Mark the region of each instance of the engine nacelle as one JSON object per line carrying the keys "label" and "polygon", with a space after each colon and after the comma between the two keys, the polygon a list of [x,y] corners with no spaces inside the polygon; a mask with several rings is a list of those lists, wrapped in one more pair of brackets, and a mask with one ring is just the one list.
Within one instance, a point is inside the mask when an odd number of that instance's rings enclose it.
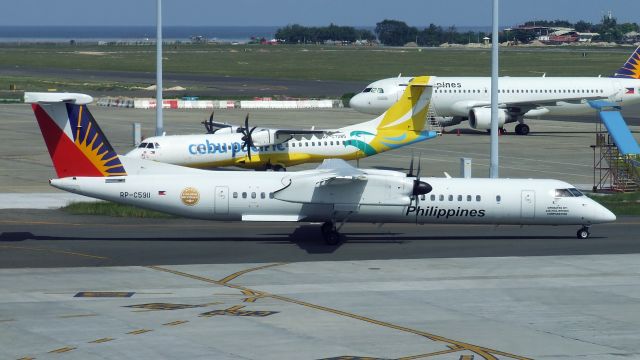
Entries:
{"label": "engine nacelle", "polygon": [[278,134],[277,130],[271,129],[256,129],[252,134],[253,142],[255,146],[260,146],[275,145],[283,143],[291,139],[293,137],[288,134]]}
{"label": "engine nacelle", "polygon": [[233,134],[237,133],[240,127],[238,126],[228,126],[230,127],[225,127],[216,129],[213,133],[218,134]]}
{"label": "engine nacelle", "polygon": [[[476,129],[482,130],[486,130],[491,128],[491,109],[484,107],[480,107],[478,108],[474,108],[469,111],[469,124],[471,128]],[[508,113],[503,109],[498,109],[498,121],[499,127],[502,127],[509,118]]]}

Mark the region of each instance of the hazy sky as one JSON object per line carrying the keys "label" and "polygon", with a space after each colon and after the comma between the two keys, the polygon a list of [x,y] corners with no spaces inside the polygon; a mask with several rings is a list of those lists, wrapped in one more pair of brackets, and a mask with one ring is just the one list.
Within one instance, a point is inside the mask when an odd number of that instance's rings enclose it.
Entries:
{"label": "hazy sky", "polygon": [[[220,26],[281,25],[296,23],[307,25],[326,25],[332,22],[341,25],[357,25],[374,26],[376,22],[386,18],[402,20],[411,25],[419,26],[434,23],[439,25],[480,26],[491,25],[491,0],[277,0],[240,0],[226,1],[204,0],[163,0],[164,25],[216,25]],[[155,0],[28,0],[6,2],[0,12],[0,25],[155,25]],[[567,19],[573,21],[582,19],[596,23],[610,9],[619,22],[640,22],[640,0],[501,0],[501,26],[513,26],[530,19]]]}

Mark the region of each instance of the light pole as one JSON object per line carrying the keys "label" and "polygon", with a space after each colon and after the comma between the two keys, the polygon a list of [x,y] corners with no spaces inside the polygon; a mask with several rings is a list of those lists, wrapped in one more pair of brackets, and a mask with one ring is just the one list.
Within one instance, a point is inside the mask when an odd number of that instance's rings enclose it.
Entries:
{"label": "light pole", "polygon": [[163,124],[163,98],[162,69],[162,10],[161,6],[162,0],[157,0],[157,25],[156,48],[156,127],[155,136],[160,136],[164,133]]}
{"label": "light pole", "polygon": [[492,46],[491,89],[491,127],[490,166],[490,178],[499,178],[499,158],[498,139],[499,134],[498,111],[498,78],[499,62],[498,56],[499,40],[498,17],[499,13],[498,9],[499,5],[499,0],[493,0],[493,15],[492,24],[493,28],[492,33]]}

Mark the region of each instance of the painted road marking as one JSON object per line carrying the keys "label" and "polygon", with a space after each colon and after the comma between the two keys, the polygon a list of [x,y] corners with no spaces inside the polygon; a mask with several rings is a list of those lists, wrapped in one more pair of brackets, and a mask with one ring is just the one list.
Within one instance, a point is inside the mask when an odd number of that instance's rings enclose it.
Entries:
{"label": "painted road marking", "polygon": [[103,260],[109,260],[109,258],[100,256],[75,252],[60,250],[45,248],[27,247],[23,246],[1,245],[0,244],[0,248],[11,249],[25,250],[36,251],[41,251],[54,253],[58,253],[68,255],[85,257],[98,259]]}
{"label": "painted road marking", "polygon": [[171,322],[162,324],[162,325],[167,326],[175,326],[180,325],[186,323],[190,322],[189,321],[183,320],[179,320]]}
{"label": "painted road marking", "polygon": [[74,297],[97,298],[128,298],[134,295],[136,292],[116,292],[96,291],[82,291],[84,292],[79,292],[74,295]]}
{"label": "painted road marking", "polygon": [[113,340],[115,339],[107,337],[105,338],[98,339],[88,342],[89,343],[101,343],[108,342]]}
{"label": "painted road marking", "polygon": [[245,274],[251,272],[268,268],[288,264],[286,263],[272,263],[274,264],[269,264],[262,266],[251,268],[234,273],[225,277],[225,278],[218,280],[221,284],[225,284],[232,280],[236,279],[236,278]]}
{"label": "painted road marking", "polygon": [[97,314],[71,314],[69,315],[61,315],[57,317],[60,318],[70,318],[87,317],[91,317],[99,315]]}
{"label": "painted road marking", "polygon": [[129,332],[125,333],[127,334],[134,335],[137,335],[153,331],[154,330],[148,329],[138,329],[140,330],[136,330]]}
{"label": "painted road marking", "polygon": [[57,349],[48,352],[51,353],[63,353],[71,351],[75,349],[76,349],[76,347],[71,347],[69,346]]}
{"label": "painted road marking", "polygon": [[124,306],[122,307],[133,308],[152,310],[175,310],[192,308],[205,307],[207,306],[221,304],[221,302],[212,302],[214,303],[198,304],[194,305],[184,304],[160,303],[153,303],[130,305]]}
{"label": "painted road marking", "polygon": [[[209,283],[228,287],[240,290],[244,290],[261,293],[264,297],[268,297],[285,302],[291,303],[313,309],[330,313],[341,316],[400,331],[417,335],[422,336],[435,342],[441,342],[447,344],[452,348],[469,351],[480,356],[486,360],[498,360],[498,355],[518,360],[532,360],[532,359],[517,355],[464,342],[451,339],[427,332],[373,319],[344,311],[313,304],[287,297],[254,290],[244,286],[232,284],[229,279],[224,283],[220,281],[167,268],[158,266],[148,266],[148,268],[169,273],[176,275]],[[243,274],[255,269],[266,268],[264,266],[235,273],[221,280],[225,280],[235,274]]]}

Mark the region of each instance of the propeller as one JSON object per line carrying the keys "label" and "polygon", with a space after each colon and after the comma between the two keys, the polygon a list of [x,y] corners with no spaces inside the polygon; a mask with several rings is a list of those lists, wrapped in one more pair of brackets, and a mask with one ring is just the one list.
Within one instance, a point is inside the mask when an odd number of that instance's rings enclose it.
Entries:
{"label": "propeller", "polygon": [[256,127],[255,125],[253,128],[249,129],[248,118],[249,120],[249,114],[247,114],[245,120],[245,125],[244,127],[239,129],[242,134],[243,134],[242,138],[241,138],[243,142],[242,146],[242,150],[246,150],[248,155],[249,160],[251,160],[251,148],[254,147],[252,136],[253,131],[255,131]]}
{"label": "propeller", "polygon": [[412,149],[411,158],[409,169],[407,176],[408,177],[413,177],[413,173],[414,159],[414,154]]}
{"label": "propeller", "polygon": [[208,120],[202,121],[201,124],[204,125],[205,128],[207,132],[207,134],[212,134],[215,132],[213,122],[214,113],[213,110]]}
{"label": "propeller", "polygon": [[[421,155],[420,153],[418,160],[416,175],[416,179],[414,180],[412,192],[412,197],[409,206],[412,206],[414,198],[415,200],[415,205],[416,209],[415,213],[416,215],[415,219],[416,225],[418,222],[418,209],[421,195],[424,195],[432,191],[432,186],[426,182],[420,181],[421,163]],[[412,176],[413,168],[413,154],[412,156],[409,173],[408,176]]]}

